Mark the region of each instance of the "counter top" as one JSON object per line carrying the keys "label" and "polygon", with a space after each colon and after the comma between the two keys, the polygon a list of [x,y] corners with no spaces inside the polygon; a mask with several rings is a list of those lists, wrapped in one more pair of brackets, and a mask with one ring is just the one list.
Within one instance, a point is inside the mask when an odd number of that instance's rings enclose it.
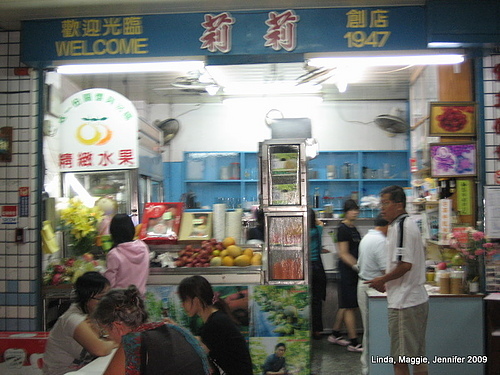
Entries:
{"label": "counter top", "polygon": [[[426,285],[427,292],[430,298],[483,298],[486,296],[483,294],[442,294],[438,292],[440,291],[433,290],[433,287]],[[373,289],[370,289],[366,291],[369,298],[386,298],[388,294],[379,292]]]}
{"label": "counter top", "polygon": [[80,369],[76,371],[68,372],[67,375],[102,375],[106,369],[111,359],[114,355],[117,349],[113,349],[113,351],[108,355],[103,357],[99,357]]}

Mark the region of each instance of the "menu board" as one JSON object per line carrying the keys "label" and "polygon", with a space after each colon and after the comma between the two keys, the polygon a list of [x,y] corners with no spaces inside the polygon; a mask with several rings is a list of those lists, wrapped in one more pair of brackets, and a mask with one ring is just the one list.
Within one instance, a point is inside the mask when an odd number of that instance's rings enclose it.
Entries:
{"label": "menu board", "polygon": [[500,238],[500,186],[486,186],[484,189],[484,197],[485,205],[484,203],[485,219],[485,233],[487,237],[496,239]]}

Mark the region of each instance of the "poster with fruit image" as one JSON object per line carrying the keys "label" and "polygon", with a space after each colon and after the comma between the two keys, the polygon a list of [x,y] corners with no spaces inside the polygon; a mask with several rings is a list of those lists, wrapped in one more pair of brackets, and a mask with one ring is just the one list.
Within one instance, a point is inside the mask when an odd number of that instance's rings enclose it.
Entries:
{"label": "poster with fruit image", "polygon": [[309,332],[309,316],[310,306],[308,289],[308,285],[261,285],[253,287],[253,291],[251,299],[252,322],[250,332],[251,336],[258,337],[279,337],[292,336]]}
{"label": "poster with fruit image", "polygon": [[[182,303],[177,294],[177,286],[164,285],[160,286],[150,285],[147,289],[145,301],[150,320],[155,321],[160,321],[167,317],[187,328],[195,335],[199,335],[199,331],[203,323],[199,317],[189,317],[182,306]],[[214,285],[213,289],[217,296],[225,302],[234,321],[238,326],[245,337],[248,337],[250,321],[249,298],[248,286],[220,286]]]}
{"label": "poster with fruit image", "polygon": [[430,117],[429,136],[475,136],[476,128],[476,103],[472,102],[432,102],[430,105]]}

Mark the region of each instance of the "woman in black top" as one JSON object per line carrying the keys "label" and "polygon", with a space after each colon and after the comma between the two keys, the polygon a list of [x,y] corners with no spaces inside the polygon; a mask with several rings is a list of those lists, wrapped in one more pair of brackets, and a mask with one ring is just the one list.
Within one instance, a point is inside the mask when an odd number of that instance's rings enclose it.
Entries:
{"label": "woman in black top", "polygon": [[[339,289],[339,309],[336,316],[332,334],[328,337],[328,341],[335,344],[346,346],[349,351],[356,352],[362,352],[362,348],[357,339],[356,326],[357,292],[358,274],[357,262],[359,245],[361,238],[360,234],[354,224],[359,214],[359,207],[354,200],[348,199],[344,204],[344,220],[339,224],[337,233],[338,267],[340,276]],[[340,329],[343,322],[347,328],[348,340],[344,339],[340,334]]]}
{"label": "woman in black top", "polygon": [[200,334],[202,342],[208,349],[208,355],[221,374],[232,375],[253,375],[252,363],[249,350],[245,339],[237,326],[227,312],[227,304],[214,293],[210,284],[204,277],[196,275],[183,279],[178,288],[178,293],[184,308],[190,317],[197,315],[201,318],[204,324],[200,330]]}

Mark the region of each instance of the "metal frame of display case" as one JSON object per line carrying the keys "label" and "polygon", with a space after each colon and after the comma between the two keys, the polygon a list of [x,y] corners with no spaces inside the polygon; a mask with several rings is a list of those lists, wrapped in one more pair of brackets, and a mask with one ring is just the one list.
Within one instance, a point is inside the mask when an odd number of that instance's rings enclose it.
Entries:
{"label": "metal frame of display case", "polygon": [[264,249],[266,261],[263,268],[265,284],[282,285],[309,284],[309,248],[308,213],[307,148],[309,144],[316,144],[307,139],[271,139],[260,143],[259,154],[261,176],[260,191],[265,218],[265,228],[266,228]]}

